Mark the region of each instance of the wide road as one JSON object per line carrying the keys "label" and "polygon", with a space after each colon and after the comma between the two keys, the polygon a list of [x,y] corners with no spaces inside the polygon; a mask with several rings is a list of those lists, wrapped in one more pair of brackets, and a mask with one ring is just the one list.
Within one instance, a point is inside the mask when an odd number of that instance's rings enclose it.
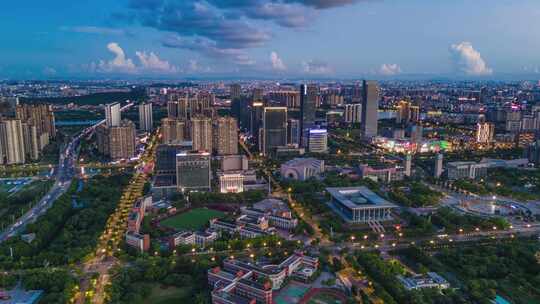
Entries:
{"label": "wide road", "polygon": [[[54,184],[46,195],[26,213],[13,224],[0,233],[0,243],[18,234],[24,230],[28,224],[34,222],[38,217],[46,212],[54,203],[54,202],[70,188],[72,180],[76,172],[75,168],[78,157],[78,148],[81,138],[90,134],[95,131],[96,127],[106,122],[103,119],[94,125],[83,130],[78,135],[73,137],[69,143],[65,145],[64,149],[60,155],[58,167],[56,173],[56,179]],[[120,109],[123,111],[134,105],[130,103]]]}

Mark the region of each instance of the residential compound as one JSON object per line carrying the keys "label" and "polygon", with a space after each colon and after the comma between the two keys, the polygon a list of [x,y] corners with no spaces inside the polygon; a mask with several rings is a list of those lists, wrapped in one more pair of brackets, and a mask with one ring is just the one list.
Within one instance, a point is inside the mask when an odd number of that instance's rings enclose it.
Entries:
{"label": "residential compound", "polygon": [[122,120],[118,125],[114,126],[101,125],[97,127],[96,131],[98,151],[102,154],[109,157],[112,161],[124,160],[128,160],[135,156],[136,148],[136,131],[135,124],[128,120]]}
{"label": "residential compound", "polygon": [[33,161],[38,160],[45,146],[49,144],[50,139],[54,139],[56,136],[55,117],[51,105],[15,105],[15,118],[4,118],[0,116],[0,164],[22,164],[28,161]]}
{"label": "residential compound", "polygon": [[212,295],[212,304],[220,304],[257,303],[265,304],[269,304],[273,303],[273,292],[282,288],[288,279],[303,281],[308,281],[315,275],[319,266],[318,258],[307,256],[300,252],[296,252],[281,263],[276,265],[246,261],[234,259],[228,259],[223,262],[223,267],[216,267],[208,270],[208,283],[213,288]]}

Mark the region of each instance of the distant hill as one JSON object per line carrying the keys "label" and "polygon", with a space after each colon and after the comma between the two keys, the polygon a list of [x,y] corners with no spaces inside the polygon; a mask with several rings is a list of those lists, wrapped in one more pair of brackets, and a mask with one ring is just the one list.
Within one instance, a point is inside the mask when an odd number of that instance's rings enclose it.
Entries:
{"label": "distant hill", "polygon": [[20,101],[21,103],[32,104],[44,103],[51,104],[66,104],[73,103],[79,105],[96,105],[109,103],[114,102],[122,102],[126,100],[131,100],[138,101],[146,99],[145,89],[136,89],[129,92],[119,92],[97,93],[88,95],[72,97],[44,98],[21,98]]}

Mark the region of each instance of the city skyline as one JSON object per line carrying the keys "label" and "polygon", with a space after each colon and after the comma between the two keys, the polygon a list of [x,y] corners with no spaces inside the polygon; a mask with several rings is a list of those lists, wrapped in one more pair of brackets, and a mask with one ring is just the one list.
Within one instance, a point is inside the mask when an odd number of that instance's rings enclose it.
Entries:
{"label": "city skyline", "polygon": [[534,30],[540,11],[532,0],[508,1],[454,1],[450,2],[404,1],[309,0],[207,1],[135,0],[111,2],[102,0],[75,4],[63,0],[52,3],[7,2],[0,16],[1,33],[5,42],[0,47],[0,79],[31,79],[104,78],[147,79],[236,78],[249,77],[265,79],[335,79],[358,78],[388,79],[449,78],[494,79],[536,79],[540,71],[536,54],[540,51]]}

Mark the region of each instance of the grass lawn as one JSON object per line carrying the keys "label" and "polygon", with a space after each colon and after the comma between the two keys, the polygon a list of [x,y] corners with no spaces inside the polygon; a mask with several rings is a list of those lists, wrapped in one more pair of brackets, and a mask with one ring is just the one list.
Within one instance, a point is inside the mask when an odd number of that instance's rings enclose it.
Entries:
{"label": "grass lawn", "polygon": [[192,289],[191,287],[184,287],[180,288],[176,287],[171,287],[163,288],[158,285],[153,285],[151,295],[147,298],[140,302],[134,303],[135,304],[144,304],[148,303],[155,304],[169,304],[184,303],[188,303],[189,299],[192,295],[191,293]]}
{"label": "grass lawn", "polygon": [[161,225],[179,230],[197,230],[205,226],[211,219],[224,217],[226,215],[224,213],[219,211],[203,208],[196,208],[198,209],[193,209],[184,213],[178,214],[165,220],[161,222]]}
{"label": "grass lawn", "polygon": [[319,294],[312,298],[308,301],[308,304],[342,304],[342,301],[338,298],[330,294],[324,293],[320,294]]}

